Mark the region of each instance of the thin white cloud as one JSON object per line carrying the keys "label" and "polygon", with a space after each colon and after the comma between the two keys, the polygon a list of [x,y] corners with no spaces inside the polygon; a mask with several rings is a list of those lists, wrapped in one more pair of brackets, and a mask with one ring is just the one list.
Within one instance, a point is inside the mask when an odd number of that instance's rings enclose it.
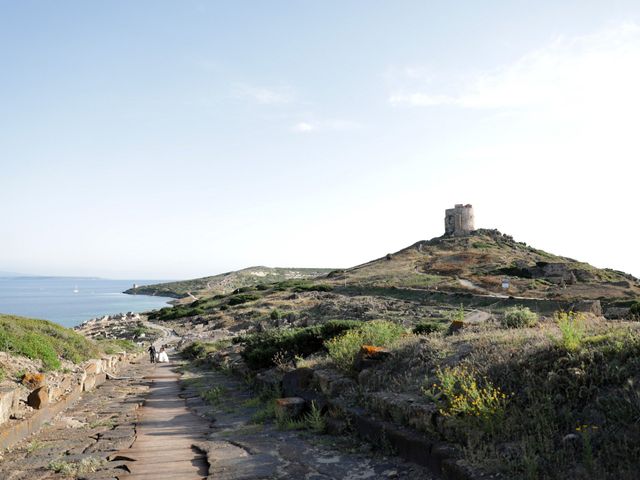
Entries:
{"label": "thin white cloud", "polygon": [[242,84],[240,84],[235,86],[235,95],[240,98],[248,99],[262,105],[270,105],[287,104],[292,103],[295,99],[295,95],[291,88],[287,87],[281,87],[275,88]]}
{"label": "thin white cloud", "polygon": [[350,131],[362,128],[362,124],[350,120],[338,119],[329,119],[331,120],[313,121],[302,121],[297,123],[292,127],[292,131],[296,133],[306,133],[322,131]]}
{"label": "thin white cloud", "polygon": [[633,23],[625,23],[590,35],[570,38],[560,37],[541,49],[528,53],[512,64],[469,78],[457,92],[433,92],[425,81],[422,88],[402,88],[392,92],[388,100],[391,105],[413,107],[451,106],[474,109],[534,108],[550,106],[556,108],[561,105],[572,107],[578,104],[606,103],[612,101],[625,101],[620,92],[633,95],[640,80],[640,26]]}
{"label": "thin white cloud", "polygon": [[292,128],[293,131],[299,133],[306,133],[315,130],[315,128],[313,124],[306,122],[300,122],[295,125]]}

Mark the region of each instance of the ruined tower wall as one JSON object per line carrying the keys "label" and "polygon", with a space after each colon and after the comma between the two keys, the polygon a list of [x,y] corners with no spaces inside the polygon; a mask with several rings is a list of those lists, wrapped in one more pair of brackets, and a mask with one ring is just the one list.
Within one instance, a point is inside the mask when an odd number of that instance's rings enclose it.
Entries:
{"label": "ruined tower wall", "polygon": [[470,234],[475,228],[474,214],[472,205],[457,204],[453,209],[447,209],[445,212],[445,235],[456,236],[461,236]]}

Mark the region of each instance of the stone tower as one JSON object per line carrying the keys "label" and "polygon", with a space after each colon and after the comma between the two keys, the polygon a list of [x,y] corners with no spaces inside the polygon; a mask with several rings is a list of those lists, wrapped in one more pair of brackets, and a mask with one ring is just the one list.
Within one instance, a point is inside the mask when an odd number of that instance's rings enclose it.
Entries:
{"label": "stone tower", "polygon": [[445,235],[450,236],[462,236],[470,234],[471,232],[475,230],[474,221],[474,214],[472,205],[456,204],[454,208],[445,210]]}

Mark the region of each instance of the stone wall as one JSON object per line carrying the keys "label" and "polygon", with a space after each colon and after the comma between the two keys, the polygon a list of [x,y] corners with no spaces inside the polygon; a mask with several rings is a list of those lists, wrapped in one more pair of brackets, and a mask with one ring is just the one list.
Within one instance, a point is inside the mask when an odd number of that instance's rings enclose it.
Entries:
{"label": "stone wall", "polygon": [[140,355],[128,355],[123,352],[115,355],[108,355],[102,358],[89,360],[83,364],[81,370],[64,376],[54,384],[49,384],[45,381],[37,385],[33,385],[31,390],[20,385],[0,388],[0,450],[9,447],[35,432],[47,422],[77,401],[84,392],[90,391],[106,381],[108,374],[115,375],[124,363],[137,359]]}

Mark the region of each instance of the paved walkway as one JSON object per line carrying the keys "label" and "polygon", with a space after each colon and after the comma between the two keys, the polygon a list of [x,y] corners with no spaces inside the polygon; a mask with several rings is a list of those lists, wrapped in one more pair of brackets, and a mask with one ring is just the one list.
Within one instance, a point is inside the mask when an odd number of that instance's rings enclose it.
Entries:
{"label": "paved walkway", "polygon": [[116,479],[123,470],[119,468],[119,462],[107,462],[108,458],[118,451],[130,447],[136,437],[135,424],[139,407],[143,402],[148,389],[148,381],[142,379],[152,368],[145,359],[132,365],[124,366],[119,373],[119,379],[109,381],[91,392],[84,393],[80,401],[31,437],[13,447],[10,451],[0,452],[0,480],[18,480],[71,479],[87,477],[109,479]]}
{"label": "paved walkway", "polygon": [[176,479],[187,480],[207,478],[208,466],[205,455],[192,445],[204,440],[209,432],[209,422],[195,415],[188,410],[183,399],[179,397],[180,389],[178,382],[178,375],[171,370],[171,364],[158,364],[145,378],[151,381],[149,392],[143,407],[139,410],[135,441],[130,449],[120,451],[117,457],[126,461],[125,466],[131,473],[118,476],[122,480],[136,480],[140,479],[167,480]]}

